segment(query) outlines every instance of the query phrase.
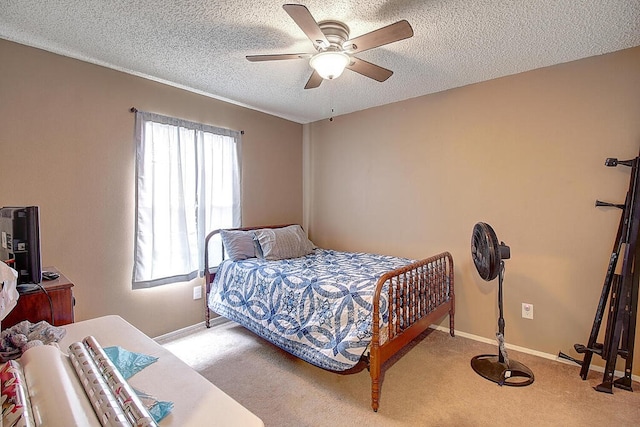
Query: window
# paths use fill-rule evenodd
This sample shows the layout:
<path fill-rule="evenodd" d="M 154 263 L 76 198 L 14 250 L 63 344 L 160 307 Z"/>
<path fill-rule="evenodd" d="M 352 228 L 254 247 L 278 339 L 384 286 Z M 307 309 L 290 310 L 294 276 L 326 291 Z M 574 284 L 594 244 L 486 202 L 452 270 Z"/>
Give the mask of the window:
<path fill-rule="evenodd" d="M 216 229 L 240 226 L 241 221 L 240 200 L 240 132 L 195 123 L 151 113 L 137 111 L 136 116 L 136 219 L 133 278 L 133 289 L 144 288 L 194 279 L 204 268 L 204 238 L 208 232 Z"/>

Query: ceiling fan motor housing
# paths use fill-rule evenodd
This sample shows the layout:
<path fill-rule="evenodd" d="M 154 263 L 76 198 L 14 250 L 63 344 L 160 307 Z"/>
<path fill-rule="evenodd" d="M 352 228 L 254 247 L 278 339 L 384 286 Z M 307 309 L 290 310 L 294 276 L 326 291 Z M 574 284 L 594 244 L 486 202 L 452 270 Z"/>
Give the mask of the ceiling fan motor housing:
<path fill-rule="evenodd" d="M 343 44 L 349 39 L 350 30 L 348 26 L 342 22 L 331 20 L 319 22 L 318 25 L 322 32 L 326 37 L 330 44 L 329 46 L 323 46 L 323 41 L 317 41 L 318 51 L 324 51 L 330 50 L 343 51 Z"/>

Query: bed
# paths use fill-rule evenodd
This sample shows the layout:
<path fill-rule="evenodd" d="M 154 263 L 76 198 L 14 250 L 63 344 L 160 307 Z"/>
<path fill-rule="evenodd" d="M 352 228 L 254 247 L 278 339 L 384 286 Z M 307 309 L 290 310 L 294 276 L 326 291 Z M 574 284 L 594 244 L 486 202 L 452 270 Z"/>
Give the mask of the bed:
<path fill-rule="evenodd" d="M 454 280 L 452 256 L 447 251 L 419 261 L 376 254 L 342 252 L 318 248 L 309 241 L 299 225 L 283 225 L 215 230 L 205 237 L 205 324 L 210 328 L 211 312 L 232 320 L 292 354 L 319 367 L 334 371 L 348 371 L 363 359 L 367 362 L 371 378 L 371 406 L 374 411 L 378 410 L 381 384 L 380 377 L 382 365 L 434 323 L 449 315 L 449 333 L 454 337 Z M 214 254 L 223 261 L 215 267 L 210 264 Z"/>

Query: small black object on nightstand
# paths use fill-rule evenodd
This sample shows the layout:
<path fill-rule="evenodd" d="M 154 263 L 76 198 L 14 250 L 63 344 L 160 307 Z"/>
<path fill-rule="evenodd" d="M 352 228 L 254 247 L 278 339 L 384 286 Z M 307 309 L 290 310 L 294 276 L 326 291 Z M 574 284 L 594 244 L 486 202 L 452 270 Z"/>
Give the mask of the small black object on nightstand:
<path fill-rule="evenodd" d="M 59 278 L 60 275 L 58 273 L 49 271 L 43 271 L 42 274 L 42 278 L 45 280 L 54 280 L 58 278 Z"/>

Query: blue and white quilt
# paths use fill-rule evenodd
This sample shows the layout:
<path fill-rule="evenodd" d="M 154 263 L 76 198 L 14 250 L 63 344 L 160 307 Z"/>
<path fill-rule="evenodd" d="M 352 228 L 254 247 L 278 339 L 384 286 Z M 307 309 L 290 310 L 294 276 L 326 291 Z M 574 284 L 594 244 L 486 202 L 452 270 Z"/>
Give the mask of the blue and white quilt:
<path fill-rule="evenodd" d="M 343 371 L 355 366 L 370 343 L 372 336 L 373 297 L 377 280 L 385 273 L 413 262 L 409 259 L 372 254 L 339 252 L 317 248 L 313 253 L 303 257 L 276 261 L 267 261 L 255 258 L 239 261 L 226 260 L 219 266 L 208 301 L 211 310 L 240 324 L 294 355 L 317 366 L 334 371 Z M 388 305 L 384 291 L 380 306 L 381 326 L 388 321 Z"/>

